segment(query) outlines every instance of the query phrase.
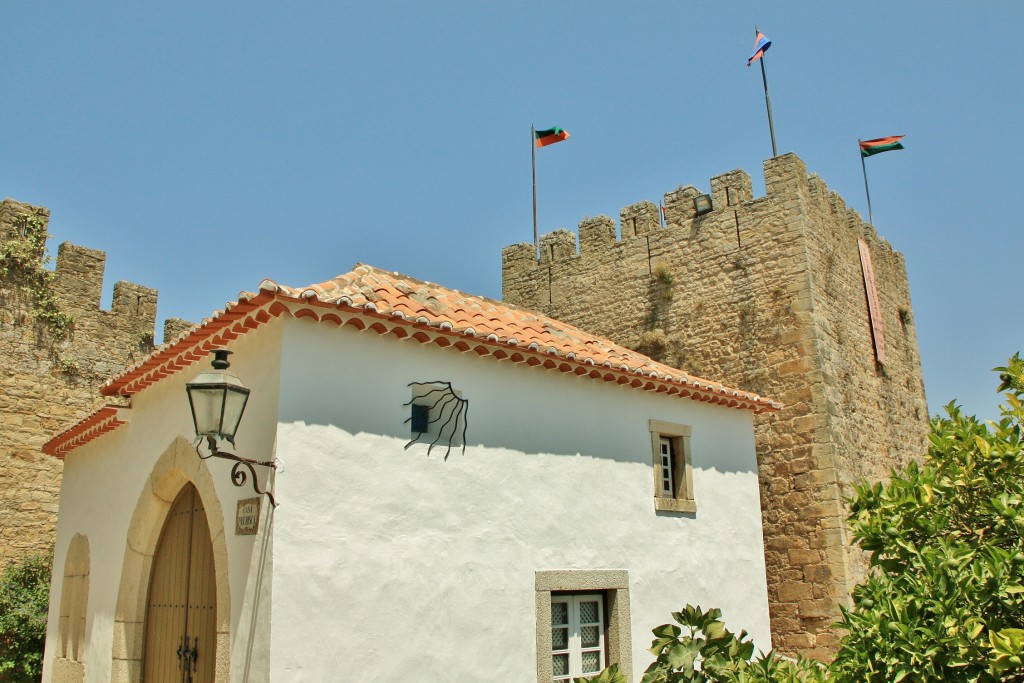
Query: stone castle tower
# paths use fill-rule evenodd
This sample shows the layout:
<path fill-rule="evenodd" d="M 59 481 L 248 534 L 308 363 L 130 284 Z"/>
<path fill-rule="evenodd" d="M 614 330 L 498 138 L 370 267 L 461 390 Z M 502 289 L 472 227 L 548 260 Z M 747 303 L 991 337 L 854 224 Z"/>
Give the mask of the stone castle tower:
<path fill-rule="evenodd" d="M 503 250 L 503 296 L 506 302 L 534 309 L 641 351 L 687 371 L 781 400 L 786 406 L 779 414 L 757 416 L 756 434 L 774 647 L 783 652 L 825 657 L 838 638 L 830 628 L 867 566 L 847 533 L 845 497 L 852 493 L 851 484 L 864 478 L 875 480 L 924 452 L 928 416 L 904 259 L 793 154 L 765 161 L 766 196 L 754 199 L 750 175 L 738 170 L 712 178 L 710 198 L 690 185 L 664 195 L 665 228 L 661 223 L 658 206 L 646 201 L 621 210 L 619 240 L 614 220 L 604 215 L 579 222 L 579 251 L 575 234 L 562 229 L 541 237 L 539 263 L 533 244 L 515 244 Z"/>
<path fill-rule="evenodd" d="M 44 267 L 48 210 L 7 199 L 0 202 L 0 570 L 15 558 L 51 550 L 55 531 L 62 461 L 42 454 L 40 446 L 62 427 L 94 407 L 98 385 L 152 349 L 158 292 L 126 281 L 115 284 L 111 311 L 100 310 L 105 253 L 64 242 L 59 247 L 55 272 L 48 275 Z M 189 323 L 171 320 L 165 327 L 165 334 L 173 334 Z"/>

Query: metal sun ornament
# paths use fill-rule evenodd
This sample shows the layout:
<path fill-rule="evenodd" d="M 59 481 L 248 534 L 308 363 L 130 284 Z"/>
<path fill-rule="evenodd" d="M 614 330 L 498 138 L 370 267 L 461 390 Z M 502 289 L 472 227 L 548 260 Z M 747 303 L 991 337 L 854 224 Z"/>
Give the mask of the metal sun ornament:
<path fill-rule="evenodd" d="M 428 456 L 435 445 L 443 438 L 447 438 L 447 446 L 444 458 L 446 462 L 453 447 L 456 435 L 460 435 L 463 455 L 465 452 L 468 409 L 468 401 L 457 396 L 450 382 L 432 381 L 428 382 L 411 382 L 408 387 L 432 387 L 431 389 L 407 402 L 402 406 L 427 406 L 427 419 L 421 431 L 417 431 L 414 437 L 405 445 L 405 449 L 420 441 L 421 437 L 428 433 L 429 426 L 443 420 L 438 427 L 437 435 L 428 447 Z M 411 416 L 403 422 L 409 423 L 414 420 Z M 425 403 L 431 399 L 432 403 Z M 461 423 L 461 434 L 459 429 Z"/>
<path fill-rule="evenodd" d="M 205 371 L 186 385 L 196 434 L 195 447 L 198 457 L 204 460 L 215 457 L 235 462 L 231 471 L 232 482 L 238 487 L 244 486 L 251 475 L 252 487 L 257 494 L 267 496 L 272 506 L 278 506 L 270 490 L 260 490 L 254 465 L 277 469 L 276 461 L 259 461 L 218 450 L 217 440 L 222 439 L 234 446 L 234 438 L 248 399 L 250 392 L 235 375 L 225 372 L 231 366 L 226 357 L 232 352 L 220 349 L 214 350 L 213 371 Z M 201 453 L 201 445 L 205 438 L 210 452 L 206 456 Z"/>

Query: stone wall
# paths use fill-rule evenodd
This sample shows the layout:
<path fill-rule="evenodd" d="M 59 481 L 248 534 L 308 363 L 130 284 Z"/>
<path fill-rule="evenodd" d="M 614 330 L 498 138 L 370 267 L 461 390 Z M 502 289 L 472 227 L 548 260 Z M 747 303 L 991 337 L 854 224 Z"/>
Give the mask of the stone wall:
<path fill-rule="evenodd" d="M 74 318 L 70 334 L 63 339 L 38 314 L 32 289 L 17 271 L 0 278 L 0 570 L 14 558 L 51 549 L 55 532 L 62 461 L 42 454 L 39 447 L 63 426 L 81 417 L 96 405 L 98 385 L 152 349 L 158 292 L 129 282 L 116 282 L 111 311 L 100 310 L 105 253 L 66 243 L 60 245 L 50 288 L 61 312 Z M 22 239 L 26 216 L 38 216 L 45 226 L 49 219 L 49 210 L 6 199 L 0 205 L 0 267 L 12 241 Z M 44 252 L 35 253 L 38 264 L 44 264 Z M 171 330 L 182 321 L 169 321 Z"/>
<path fill-rule="evenodd" d="M 621 210 L 619 240 L 614 220 L 603 215 L 579 223 L 579 240 L 567 229 L 541 236 L 539 262 L 532 244 L 509 245 L 503 252 L 503 296 L 507 302 L 534 309 L 609 338 L 688 371 L 783 401 L 786 407 L 778 414 L 757 417 L 756 427 L 774 647 L 783 652 L 825 657 L 833 648 L 837 635 L 829 629 L 866 566 L 847 535 L 843 497 L 852 494 L 851 484 L 862 478 L 877 479 L 924 451 L 928 416 L 904 259 L 791 153 L 765 162 L 766 196 L 754 199 L 750 175 L 738 170 L 711 179 L 712 211 L 699 216 L 693 201 L 703 193 L 690 185 L 664 195 L 666 226 L 662 227 L 658 207 L 646 201 Z M 885 364 L 876 361 L 857 240 L 869 245 L 879 297 L 886 348 Z"/>

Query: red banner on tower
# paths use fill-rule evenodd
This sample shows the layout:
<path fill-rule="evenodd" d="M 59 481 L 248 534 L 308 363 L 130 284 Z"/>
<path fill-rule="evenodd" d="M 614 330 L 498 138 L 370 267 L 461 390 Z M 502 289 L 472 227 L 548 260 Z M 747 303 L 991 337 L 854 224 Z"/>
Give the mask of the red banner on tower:
<path fill-rule="evenodd" d="M 859 239 L 858 244 L 869 314 L 875 353 L 877 361 L 882 364 L 886 363 L 884 334 L 881 311 L 871 258 L 869 247 L 863 239 Z"/>

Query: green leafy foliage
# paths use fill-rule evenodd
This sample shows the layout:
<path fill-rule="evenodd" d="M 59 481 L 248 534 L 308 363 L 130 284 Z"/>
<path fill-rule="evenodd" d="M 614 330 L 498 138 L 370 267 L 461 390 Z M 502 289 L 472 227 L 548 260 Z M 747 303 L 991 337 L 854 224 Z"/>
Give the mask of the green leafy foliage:
<path fill-rule="evenodd" d="M 747 639 L 747 633 L 743 630 L 738 637 L 727 629 L 720 619 L 721 611 L 717 609 L 704 611 L 698 606 L 687 605 L 682 611 L 672 613 L 673 619 L 680 625 L 666 624 L 653 629 L 655 638 L 649 651 L 657 657 L 645 672 L 642 683 L 666 683 L 729 680 L 726 676 L 743 668 L 753 653 L 753 643 Z"/>
<path fill-rule="evenodd" d="M 671 613 L 676 624 L 665 624 L 653 629 L 654 640 L 649 651 L 657 657 L 644 673 L 641 683 L 809 683 L 828 680 L 823 666 L 812 660 L 782 658 L 770 652 L 751 660 L 755 647 L 744 630 L 738 636 L 727 629 L 718 609 L 704 610 L 698 606 L 687 605 L 682 611 Z M 614 665 L 596 677 L 575 679 L 575 683 L 625 683 L 625 678 Z"/>
<path fill-rule="evenodd" d="M 627 683 L 627 680 L 617 664 L 613 664 L 594 677 L 589 677 L 574 678 L 574 683 Z"/>
<path fill-rule="evenodd" d="M 7 567 L 0 577 L 0 683 L 25 683 L 39 680 L 41 676 L 48 606 L 52 558 L 47 555 L 31 557 Z"/>
<path fill-rule="evenodd" d="M 0 281 L 5 281 L 26 292 L 30 298 L 33 314 L 36 319 L 46 324 L 55 343 L 66 339 L 73 327 L 74 320 L 71 316 L 61 311 L 53 291 L 54 273 L 45 267 L 51 260 L 46 253 L 46 242 L 48 235 L 44 219 L 38 215 L 27 215 L 22 217 L 19 234 L 0 243 Z"/>
<path fill-rule="evenodd" d="M 841 680 L 876 681 L 1024 681 L 1024 476 L 1022 437 L 1024 362 L 1017 354 L 999 372 L 1005 400 L 998 423 L 984 423 L 963 414 L 955 404 L 946 405 L 946 416 L 932 419 L 929 450 L 922 464 L 912 463 L 902 472 L 892 474 L 889 483 L 857 486 L 849 522 L 857 544 L 871 553 L 869 578 L 854 590 L 852 608 L 843 610 L 841 626 L 847 630 L 832 668 Z"/>

